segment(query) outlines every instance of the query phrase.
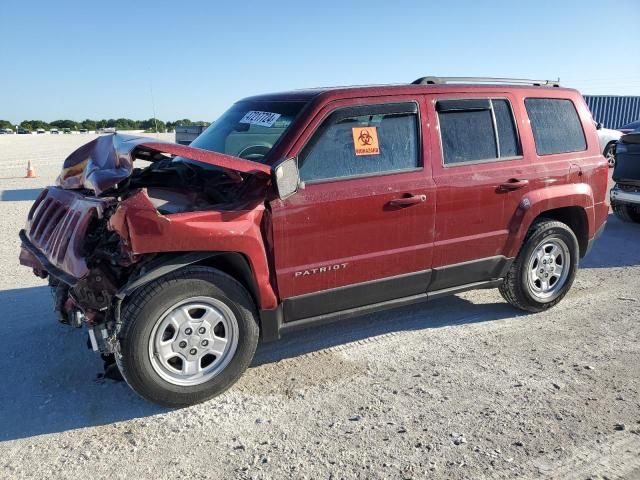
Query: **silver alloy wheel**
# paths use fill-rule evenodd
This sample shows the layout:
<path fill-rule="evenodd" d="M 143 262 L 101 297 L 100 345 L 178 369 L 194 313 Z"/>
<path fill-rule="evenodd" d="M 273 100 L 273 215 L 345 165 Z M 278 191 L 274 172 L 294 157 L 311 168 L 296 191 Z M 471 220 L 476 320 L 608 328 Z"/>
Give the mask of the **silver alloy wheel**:
<path fill-rule="evenodd" d="M 153 368 L 157 374 L 167 382 L 181 386 L 193 386 L 205 383 L 220 373 L 231 361 L 237 349 L 239 333 L 238 323 L 235 315 L 226 304 L 214 298 L 200 296 L 186 299 L 169 308 L 157 321 L 151 333 L 148 344 L 149 357 Z"/>
<path fill-rule="evenodd" d="M 615 166 L 616 157 L 615 156 L 615 152 L 613 148 L 610 148 L 607 152 L 606 157 L 609 168 L 614 168 Z"/>
<path fill-rule="evenodd" d="M 545 300 L 549 300 L 557 296 L 564 285 L 569 275 L 571 261 L 569 248 L 561 238 L 544 239 L 533 251 L 528 264 L 527 278 L 531 290 L 534 295 L 540 299 Z"/>

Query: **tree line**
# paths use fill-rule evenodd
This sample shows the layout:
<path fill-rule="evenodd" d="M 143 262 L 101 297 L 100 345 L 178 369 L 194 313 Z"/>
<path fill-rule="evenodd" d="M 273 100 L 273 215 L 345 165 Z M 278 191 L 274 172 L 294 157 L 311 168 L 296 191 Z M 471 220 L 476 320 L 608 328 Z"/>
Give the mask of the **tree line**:
<path fill-rule="evenodd" d="M 51 122 L 47 122 L 40 120 L 25 120 L 21 122 L 17 126 L 24 129 L 32 131 L 39 129 L 49 130 L 53 128 L 61 129 L 80 130 L 78 129 L 97 130 L 104 128 L 115 128 L 118 130 L 142 130 L 150 132 L 169 132 L 174 131 L 177 125 L 201 125 L 208 126 L 210 122 L 198 121 L 192 121 L 188 119 L 182 119 L 171 122 L 165 122 L 161 120 L 153 118 L 146 120 L 135 120 L 124 118 L 112 119 L 94 120 L 88 119 L 78 122 L 71 120 L 56 120 Z M 0 128 L 4 129 L 9 128 L 15 130 L 16 125 L 6 120 L 0 120 Z"/>

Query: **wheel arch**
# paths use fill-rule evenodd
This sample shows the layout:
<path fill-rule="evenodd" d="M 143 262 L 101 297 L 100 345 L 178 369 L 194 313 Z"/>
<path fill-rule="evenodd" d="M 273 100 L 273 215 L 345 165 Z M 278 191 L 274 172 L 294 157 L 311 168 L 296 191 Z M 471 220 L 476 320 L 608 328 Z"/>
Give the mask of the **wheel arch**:
<path fill-rule="evenodd" d="M 255 278 L 254 273 L 248 260 L 242 253 L 232 252 L 219 252 L 215 254 L 194 263 L 196 265 L 207 266 L 222 271 L 236 280 L 248 291 L 254 301 L 257 308 L 260 308 L 260 293 Z"/>
<path fill-rule="evenodd" d="M 532 191 L 522 200 L 512 219 L 510 226 L 510 239 L 506 249 L 509 256 L 516 256 L 520 250 L 521 245 L 532 225 L 541 218 L 548 218 L 562 222 L 569 226 L 578 240 L 581 258 L 587 254 L 589 241 L 595 234 L 595 218 L 593 192 L 590 186 L 584 183 L 577 183 L 546 187 Z"/>
<path fill-rule="evenodd" d="M 613 139 L 615 140 L 610 140 L 610 141 L 606 143 L 603 149 L 603 155 L 607 150 L 607 149 L 611 147 L 611 146 L 615 146 L 615 145 L 617 142 L 617 140 Z"/>
<path fill-rule="evenodd" d="M 149 262 L 141 273 L 132 279 L 116 292 L 115 315 L 116 322 L 120 320 L 120 313 L 122 302 L 140 288 L 151 282 L 187 266 L 199 265 L 214 268 L 230 276 L 240 283 L 250 294 L 257 308 L 260 309 L 260 293 L 249 261 L 243 254 L 236 252 L 191 252 L 179 254 L 166 254 L 155 258 Z"/>
<path fill-rule="evenodd" d="M 542 212 L 533 220 L 532 224 L 543 218 L 558 221 L 564 223 L 572 230 L 578 241 L 579 249 L 581 258 L 586 255 L 589 241 L 588 220 L 587 214 L 584 208 L 577 206 L 569 206 L 549 210 Z"/>

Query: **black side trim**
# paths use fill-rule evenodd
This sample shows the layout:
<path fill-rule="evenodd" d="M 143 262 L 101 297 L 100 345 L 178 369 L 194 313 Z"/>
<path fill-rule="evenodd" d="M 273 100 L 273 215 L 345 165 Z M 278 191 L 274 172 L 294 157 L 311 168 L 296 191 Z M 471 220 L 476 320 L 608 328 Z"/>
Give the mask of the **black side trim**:
<path fill-rule="evenodd" d="M 291 322 L 284 323 L 280 328 L 280 332 L 284 334 L 317 325 L 331 323 L 338 320 L 343 320 L 365 314 L 388 309 L 394 307 L 398 307 L 428 300 L 426 292 L 418 295 L 390 300 L 378 303 L 325 314 L 309 318 L 302 319 Z"/>
<path fill-rule="evenodd" d="M 472 283 L 444 289 L 430 292 L 427 294 L 429 300 L 436 299 L 454 294 L 472 290 L 481 289 L 486 289 L 495 288 L 501 285 L 504 279 L 500 278 L 499 279 L 477 282 Z"/>
<path fill-rule="evenodd" d="M 38 259 L 38 260 L 46 271 L 52 276 L 70 286 L 74 286 L 80 280 L 55 267 L 49 260 L 39 249 L 34 246 L 28 238 L 24 230 L 20 230 L 19 235 L 22 242 L 22 246 Z"/>
<path fill-rule="evenodd" d="M 374 115 L 397 114 L 405 113 L 412 114 L 417 114 L 418 110 L 418 104 L 414 101 L 406 101 L 408 102 L 388 103 L 377 103 L 342 107 L 337 109 L 329 115 L 330 121 L 337 122 L 352 117 L 366 115 Z"/>
<path fill-rule="evenodd" d="M 491 101 L 487 98 L 482 98 L 480 99 L 465 99 L 443 100 L 437 100 L 436 109 L 438 112 L 461 111 L 466 111 L 491 110 Z"/>
<path fill-rule="evenodd" d="M 285 323 L 280 326 L 279 333 L 285 334 L 314 326 L 331 323 L 339 320 L 343 320 L 362 315 L 375 312 L 426 301 L 470 290 L 497 287 L 502 283 L 503 279 L 497 279 L 483 282 L 478 282 L 429 293 L 424 293 L 391 300 L 321 315 Z"/>
<path fill-rule="evenodd" d="M 397 276 L 380 279 L 303 295 L 283 300 L 285 323 L 297 320 L 309 318 L 362 306 L 384 302 L 396 299 L 425 293 L 431 276 L 431 270 L 426 270 Z"/>
<path fill-rule="evenodd" d="M 508 270 L 513 260 L 503 256 L 496 256 L 479 260 L 475 260 L 447 266 L 434 268 L 431 282 L 428 289 L 429 292 L 442 290 L 462 285 L 466 285 L 496 279 L 503 278 Z"/>

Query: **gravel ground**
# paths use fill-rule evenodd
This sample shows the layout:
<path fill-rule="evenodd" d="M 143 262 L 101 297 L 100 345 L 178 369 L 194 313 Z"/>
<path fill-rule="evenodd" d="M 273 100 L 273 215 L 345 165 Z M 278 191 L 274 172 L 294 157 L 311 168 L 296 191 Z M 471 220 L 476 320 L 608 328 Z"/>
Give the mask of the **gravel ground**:
<path fill-rule="evenodd" d="M 582 264 L 572 291 L 554 310 L 538 314 L 522 314 L 504 303 L 496 290 L 469 292 L 433 302 L 370 315 L 259 346 L 254 364 L 234 388 L 211 402 L 181 410 L 165 410 L 142 401 L 123 384 L 97 378 L 102 369 L 100 359 L 85 348 L 86 333 L 56 324 L 47 287 L 17 263 L 19 229 L 39 188 L 53 181 L 63 158 L 89 136 L 0 137 L 0 224 L 6 240 L 0 244 L 0 369 L 3 373 L 0 395 L 0 478 L 81 478 L 91 471 L 91 478 L 325 478 L 478 478 L 640 479 L 640 249 L 640 225 L 623 224 L 611 215 L 603 236 Z M 33 159 L 38 179 L 22 179 L 28 157 Z"/>

